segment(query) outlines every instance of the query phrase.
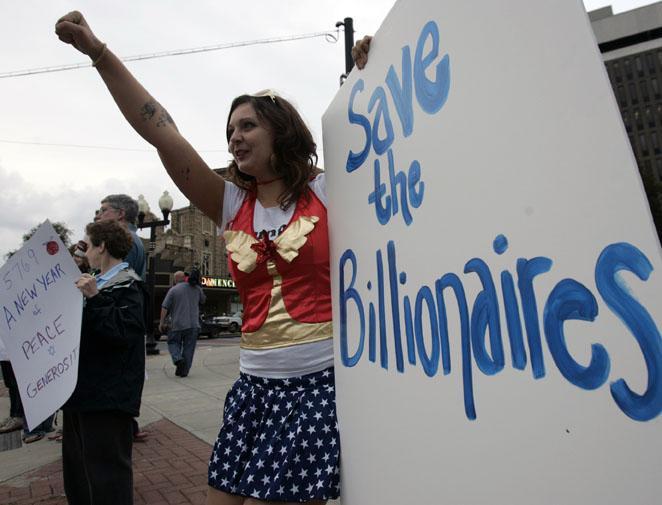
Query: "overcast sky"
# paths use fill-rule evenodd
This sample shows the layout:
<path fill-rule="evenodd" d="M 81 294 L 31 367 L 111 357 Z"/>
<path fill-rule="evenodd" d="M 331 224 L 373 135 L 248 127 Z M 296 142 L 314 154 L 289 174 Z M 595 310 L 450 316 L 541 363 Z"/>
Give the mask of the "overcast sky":
<path fill-rule="evenodd" d="M 65 222 L 74 232 L 74 241 L 82 237 L 84 226 L 90 220 L 102 197 L 111 193 L 143 194 L 158 214 L 157 200 L 164 189 L 174 195 L 176 209 L 189 203 L 169 180 L 154 151 L 126 124 L 94 69 L 86 68 L 74 70 L 15 78 L 0 78 L 0 265 L 6 252 L 19 246 L 22 234 L 46 218 Z M 125 56 L 324 31 L 334 31 L 336 22 L 346 17 L 353 17 L 357 37 L 376 31 L 394 2 L 387 0 L 253 0 L 242 2 L 211 0 L 142 0 L 133 2 L 6 0 L 0 2 L 0 19 L 4 20 L 0 34 L 0 73 L 19 70 L 86 62 L 86 57 L 58 41 L 53 30 L 56 19 L 73 9 L 81 10 L 96 33 L 118 55 Z M 169 111 L 183 133 L 212 167 L 226 166 L 229 156 L 223 132 L 229 105 L 233 96 L 271 87 L 295 103 L 313 131 L 321 155 L 321 116 L 337 91 L 339 75 L 344 71 L 343 33 L 335 45 L 322 38 L 247 47 L 128 63 L 130 70 Z M 651 3 L 647 1 L 617 1 L 583 0 L 587 11 L 611 4 L 617 13 Z M 42 144 L 101 146 L 109 148 L 50 146 Z"/>

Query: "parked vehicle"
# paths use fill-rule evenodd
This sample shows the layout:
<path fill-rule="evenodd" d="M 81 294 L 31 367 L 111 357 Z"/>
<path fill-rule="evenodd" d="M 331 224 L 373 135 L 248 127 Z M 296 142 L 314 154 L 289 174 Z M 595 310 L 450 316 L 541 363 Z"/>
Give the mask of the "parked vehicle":
<path fill-rule="evenodd" d="M 205 336 L 209 338 L 216 338 L 222 333 L 239 333 L 242 323 L 241 312 L 237 312 L 230 316 L 216 316 L 200 317 L 200 327 L 199 336 Z M 156 340 L 166 339 L 168 330 L 171 324 L 170 315 L 165 320 L 166 331 L 161 336 L 161 332 L 157 331 L 155 333 Z M 155 328 L 158 329 L 159 321 L 155 319 Z"/>
<path fill-rule="evenodd" d="M 221 332 L 220 326 L 214 322 L 212 317 L 202 318 L 201 316 L 200 321 L 200 330 L 198 336 L 206 336 L 209 338 L 214 338 L 218 337 Z"/>
<path fill-rule="evenodd" d="M 231 315 L 216 316 L 212 318 L 213 324 L 218 325 L 222 330 L 226 330 L 232 333 L 236 333 L 241 330 L 243 313 L 240 310 Z"/>

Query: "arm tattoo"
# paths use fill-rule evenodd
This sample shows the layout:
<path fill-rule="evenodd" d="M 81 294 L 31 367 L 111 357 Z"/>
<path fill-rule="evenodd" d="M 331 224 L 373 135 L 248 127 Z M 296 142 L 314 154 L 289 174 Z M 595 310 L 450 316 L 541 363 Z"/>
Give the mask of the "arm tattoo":
<path fill-rule="evenodd" d="M 151 101 L 144 104 L 140 110 L 140 114 L 144 121 L 148 121 L 152 119 L 156 112 L 156 105 L 154 101 Z"/>
<path fill-rule="evenodd" d="M 185 167 L 187 168 L 181 170 L 181 174 L 183 175 L 185 180 L 188 182 L 190 178 L 190 173 L 191 171 L 189 166 Z"/>
<path fill-rule="evenodd" d="M 174 121 L 165 108 L 161 108 L 160 114 L 158 120 L 156 124 L 157 127 L 161 127 L 166 126 L 169 124 L 174 125 Z"/>

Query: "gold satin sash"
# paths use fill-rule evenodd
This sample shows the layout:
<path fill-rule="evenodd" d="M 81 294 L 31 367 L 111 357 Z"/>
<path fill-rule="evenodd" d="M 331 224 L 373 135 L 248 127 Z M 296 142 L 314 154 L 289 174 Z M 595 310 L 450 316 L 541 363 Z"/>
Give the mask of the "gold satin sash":
<path fill-rule="evenodd" d="M 285 305 L 282 292 L 282 278 L 273 261 L 269 259 L 267 263 L 267 270 L 273 280 L 270 303 L 265 321 L 259 329 L 253 332 L 242 332 L 241 348 L 257 350 L 280 348 L 298 344 L 314 342 L 332 338 L 332 321 L 317 323 L 304 323 L 294 320 L 288 312 Z M 306 243 L 308 235 L 320 219 L 316 216 L 302 216 L 292 223 L 273 242 L 279 255 L 290 264 L 299 254 L 299 249 Z M 256 238 L 240 230 L 228 230 L 223 233 L 228 253 L 241 272 L 251 273 L 257 266 L 258 254 L 251 246 L 259 242 Z"/>

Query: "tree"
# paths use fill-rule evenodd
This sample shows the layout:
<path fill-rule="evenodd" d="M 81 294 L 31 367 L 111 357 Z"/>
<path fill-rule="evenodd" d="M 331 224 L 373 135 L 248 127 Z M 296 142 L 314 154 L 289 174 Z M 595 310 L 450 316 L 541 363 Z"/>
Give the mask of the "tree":
<path fill-rule="evenodd" d="M 56 232 L 59 236 L 62 241 L 67 248 L 71 245 L 70 238 L 73 233 L 64 222 L 55 222 L 51 223 Z M 30 231 L 23 235 L 23 243 L 27 242 L 34 234 L 37 230 L 40 225 L 35 225 Z M 5 259 L 9 259 L 18 250 L 14 250 L 9 252 L 5 255 Z"/>

